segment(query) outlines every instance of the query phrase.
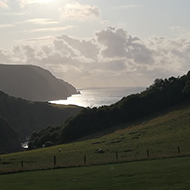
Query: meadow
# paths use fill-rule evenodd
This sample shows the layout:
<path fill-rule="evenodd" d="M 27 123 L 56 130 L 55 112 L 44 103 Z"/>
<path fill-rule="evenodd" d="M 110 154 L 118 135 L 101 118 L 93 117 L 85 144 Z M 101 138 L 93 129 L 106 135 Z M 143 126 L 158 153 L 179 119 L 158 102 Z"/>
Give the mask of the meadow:
<path fill-rule="evenodd" d="M 182 105 L 159 115 L 150 117 L 132 124 L 120 126 L 120 130 L 112 128 L 109 132 L 104 130 L 101 134 L 96 134 L 92 139 L 88 140 L 82 139 L 81 141 L 68 144 L 59 145 L 47 148 L 43 148 L 34 150 L 21 152 L 10 154 L 1 155 L 0 169 L 0 173 L 10 173 L 10 172 L 46 169 L 58 167 L 68 167 L 88 165 L 107 164 L 107 163 L 122 162 L 134 160 L 139 160 L 159 158 L 182 156 L 190 154 L 190 143 L 189 139 L 190 133 L 190 105 Z M 105 153 L 97 153 L 98 149 L 102 149 Z"/>
<path fill-rule="evenodd" d="M 115 164 L 111 164 L 95 166 L 82 167 L 58 169 L 41 171 L 24 172 L 0 176 L 0 185 L 1 189 L 6 190 L 32 190 L 36 189 L 45 190 L 60 190 L 65 189 L 70 190 L 95 190 L 100 189 L 105 190 L 113 190 L 117 189 L 124 190 L 128 189 L 139 190 L 156 190 L 160 189 L 165 190 L 185 190 L 190 188 L 190 183 L 189 179 L 190 173 L 190 157 L 181 157 L 179 158 L 174 158 L 154 160 L 123 163 Z"/>

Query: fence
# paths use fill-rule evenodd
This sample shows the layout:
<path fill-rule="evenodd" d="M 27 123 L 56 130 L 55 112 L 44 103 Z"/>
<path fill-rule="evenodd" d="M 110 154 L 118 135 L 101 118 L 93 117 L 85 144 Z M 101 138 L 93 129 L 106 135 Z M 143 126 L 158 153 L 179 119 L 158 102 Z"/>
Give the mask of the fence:
<path fill-rule="evenodd" d="M 88 151 L 84 154 L 85 151 L 75 150 L 77 151 L 65 152 L 60 150 L 53 152 L 46 152 L 42 154 L 38 153 L 41 151 L 28 151 L 24 154 L 18 154 L 2 155 L 0 163 L 0 174 L 17 172 L 24 171 L 29 171 L 59 168 L 85 166 L 102 164 L 117 163 L 122 162 L 142 160 L 155 159 L 171 157 L 184 156 L 190 156 L 190 152 L 182 152 L 179 146 L 171 150 L 167 153 L 163 151 L 164 152 L 156 152 L 150 149 L 145 149 L 140 152 L 138 151 L 127 150 L 115 152 L 109 150 L 103 151 L 97 152 L 99 151 L 92 152 Z"/>

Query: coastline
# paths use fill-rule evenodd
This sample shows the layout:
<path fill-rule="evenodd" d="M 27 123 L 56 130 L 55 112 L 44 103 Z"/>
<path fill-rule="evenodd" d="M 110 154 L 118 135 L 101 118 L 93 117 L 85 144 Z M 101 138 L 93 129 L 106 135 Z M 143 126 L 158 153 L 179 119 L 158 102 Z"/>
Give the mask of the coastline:
<path fill-rule="evenodd" d="M 85 88 L 77 89 L 78 93 L 79 92 L 81 93 L 74 94 L 69 97 L 66 99 L 62 99 L 49 101 L 50 103 L 68 105 L 75 105 L 85 107 L 95 107 L 108 106 L 115 103 L 124 97 L 132 94 L 141 92 L 146 88 L 144 87 L 105 87 L 107 88 L 99 87 L 101 88 L 96 87 L 94 88 Z"/>

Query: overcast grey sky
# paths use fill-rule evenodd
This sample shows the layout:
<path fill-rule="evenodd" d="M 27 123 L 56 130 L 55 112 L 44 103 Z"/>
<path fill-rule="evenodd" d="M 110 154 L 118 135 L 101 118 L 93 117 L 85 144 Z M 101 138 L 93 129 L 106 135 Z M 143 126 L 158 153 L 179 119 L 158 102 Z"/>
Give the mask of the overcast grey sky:
<path fill-rule="evenodd" d="M 189 9 L 190 5 L 190 0 L 101 0 L 81 0 L 77 1 L 63 0 L 0 0 L 0 63 L 9 64 L 31 64 L 40 66 L 49 70 L 57 77 L 61 78 L 79 88 L 90 87 L 94 86 L 98 87 L 115 86 L 149 86 L 157 78 L 163 78 L 173 76 L 180 76 L 187 73 L 190 68 L 190 13 Z"/>

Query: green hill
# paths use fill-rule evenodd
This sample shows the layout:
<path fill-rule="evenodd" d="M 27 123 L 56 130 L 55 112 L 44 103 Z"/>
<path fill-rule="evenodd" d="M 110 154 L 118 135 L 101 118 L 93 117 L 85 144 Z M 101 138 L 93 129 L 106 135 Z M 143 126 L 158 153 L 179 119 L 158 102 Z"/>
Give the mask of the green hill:
<path fill-rule="evenodd" d="M 125 97 L 120 101 L 110 106 L 103 106 L 99 108 L 86 108 L 81 111 L 76 117 L 66 121 L 63 125 L 52 128 L 50 127 L 45 130 L 34 133 L 33 134 L 30 139 L 30 148 L 38 147 L 42 147 L 45 143 L 49 141 L 49 144 L 54 144 L 66 143 L 71 142 L 84 137 L 107 129 L 108 130 L 113 127 L 117 127 L 123 124 L 127 124 L 132 123 L 140 119 L 148 117 L 152 114 L 161 112 L 174 106 L 182 104 L 190 100 L 190 71 L 186 75 L 177 78 L 173 77 L 166 79 L 156 79 L 153 84 L 141 93 L 135 94 Z"/>
<path fill-rule="evenodd" d="M 19 171 L 45 169 L 57 167 L 65 167 L 78 166 L 102 164 L 140 160 L 172 157 L 185 156 L 190 155 L 190 143 L 189 139 L 190 131 L 190 101 L 170 108 L 158 113 L 145 118 L 142 118 L 135 122 L 123 124 L 108 130 L 109 129 L 96 133 L 89 137 L 89 140 L 82 139 L 78 142 L 66 144 L 63 144 L 46 148 L 42 148 L 38 149 L 11 154 L 1 155 L 0 169 L 0 173 L 3 173 Z M 98 153 L 98 149 L 102 149 L 104 153 Z M 24 168 L 21 167 L 21 161 L 24 161 Z M 56 164 L 54 164 L 54 158 L 56 155 Z M 84 164 L 84 155 L 87 161 Z M 149 150 L 149 157 L 147 154 L 147 150 Z"/>

